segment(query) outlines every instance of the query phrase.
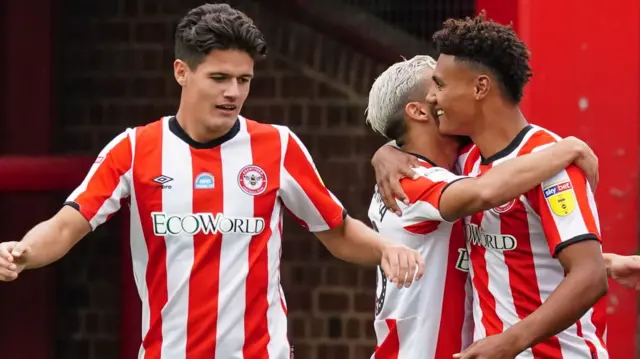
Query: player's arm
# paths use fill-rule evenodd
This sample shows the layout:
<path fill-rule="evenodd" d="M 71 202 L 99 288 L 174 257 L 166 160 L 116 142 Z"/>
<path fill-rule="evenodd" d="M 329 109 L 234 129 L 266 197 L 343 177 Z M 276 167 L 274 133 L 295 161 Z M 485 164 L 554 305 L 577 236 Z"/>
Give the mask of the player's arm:
<path fill-rule="evenodd" d="M 412 169 L 420 166 L 419 161 L 415 156 L 400 151 L 396 145 L 395 141 L 390 141 L 375 152 L 371 160 L 371 164 L 374 169 L 376 177 L 376 181 L 382 200 L 389 209 L 398 215 L 403 214 L 396 200 L 396 198 L 408 205 L 409 200 L 407 195 L 400 184 L 400 180 L 404 177 L 413 179 L 417 178 L 416 174 Z"/>
<path fill-rule="evenodd" d="M 397 198 L 403 201 L 407 201 L 407 196 L 399 184 L 401 177 L 411 177 L 413 174 L 412 167 L 416 166 L 414 156 L 408 154 L 398 150 L 393 143 L 388 143 L 377 150 L 372 158 L 371 163 L 375 171 L 376 181 L 383 200 L 387 207 L 396 213 L 402 214 L 396 199 Z M 583 170 L 588 171 L 588 179 L 594 180 L 593 187 L 594 189 L 597 182 L 597 169 L 589 168 L 585 168 L 579 160 L 584 157 L 579 157 L 577 163 Z M 511 196 L 509 199 L 497 204 L 500 205 L 525 191 L 522 191 Z M 589 157 L 595 158 L 590 149 L 588 149 Z M 570 137 L 570 141 L 582 142 L 581 141 Z M 547 165 L 546 162 L 543 167 Z"/>
<path fill-rule="evenodd" d="M 588 146 L 583 142 L 573 137 L 569 137 L 540 151 L 514 158 L 492 168 L 480 177 L 474 178 L 468 178 L 453 183 L 444 190 L 440 200 L 440 211 L 444 219 L 451 221 L 501 205 L 532 189 L 575 161 L 587 174 L 597 173 L 597 159 Z"/>
<path fill-rule="evenodd" d="M 353 263 L 365 265 L 381 265 L 395 283 L 404 284 L 405 273 L 408 278 L 406 284 L 410 284 L 417 266 L 418 278 L 422 275 L 423 261 L 417 252 L 385 240 L 377 233 L 361 222 L 348 216 L 341 203 L 322 183 L 310 155 L 300 140 L 291 132 L 287 131 L 287 139 L 283 162 L 281 197 L 284 204 L 298 222 L 314 234 L 335 257 Z"/>
<path fill-rule="evenodd" d="M 342 260 L 353 263 L 363 265 L 376 265 L 381 264 L 384 252 L 390 247 L 396 246 L 395 244 L 385 239 L 376 232 L 360 221 L 356 219 L 346 216 L 343 222 L 335 227 L 325 231 L 314 232 L 314 234 L 330 252 L 333 256 Z M 406 257 L 400 260 L 400 267 L 395 269 L 393 272 L 402 271 L 406 273 L 410 271 L 410 266 L 416 266 L 415 259 Z"/>
<path fill-rule="evenodd" d="M 575 323 L 601 298 L 608 292 L 608 285 L 605 263 L 602 254 L 597 211 L 592 193 L 582 172 L 573 165 L 547 181 L 530 195 L 530 201 L 539 214 L 551 253 L 558 258 L 566 274 L 564 280 L 537 310 L 504 333 L 520 349 L 524 350 L 564 330 Z"/>
<path fill-rule="evenodd" d="M 102 151 L 81 185 L 70 195 L 62 209 L 50 219 L 39 224 L 29 231 L 21 241 L 12 250 L 11 254 L 28 269 L 42 267 L 54 262 L 61 258 L 77 243 L 93 229 L 103 223 L 120 208 L 120 200 L 128 196 L 130 191 L 129 184 L 126 174 L 130 173 L 131 159 L 132 154 L 128 131 L 113 139 Z"/>
<path fill-rule="evenodd" d="M 32 269 L 42 267 L 54 262 L 62 257 L 83 237 L 91 230 L 89 224 L 83 216 L 77 211 L 65 205 L 59 212 L 50 219 L 40 223 L 34 227 L 26 234 L 22 240 L 11 252 L 14 258 L 18 259 L 23 258 L 24 269 Z"/>

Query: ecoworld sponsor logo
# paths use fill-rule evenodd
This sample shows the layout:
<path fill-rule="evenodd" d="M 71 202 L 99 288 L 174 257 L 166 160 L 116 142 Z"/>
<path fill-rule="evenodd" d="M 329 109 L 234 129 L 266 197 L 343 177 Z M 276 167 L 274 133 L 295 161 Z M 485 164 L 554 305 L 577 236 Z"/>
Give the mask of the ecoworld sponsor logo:
<path fill-rule="evenodd" d="M 480 227 L 474 224 L 465 224 L 465 231 L 468 243 L 472 245 L 484 247 L 488 249 L 492 249 L 502 251 L 509 251 L 517 248 L 517 241 L 515 237 L 505 234 L 493 234 L 484 232 Z"/>
<path fill-rule="evenodd" d="M 161 212 L 152 212 L 153 231 L 156 236 L 177 235 L 181 234 L 194 235 L 199 233 L 208 234 L 238 234 L 255 235 L 260 234 L 264 230 L 265 224 L 264 219 L 252 217 L 228 217 L 221 213 L 216 214 L 208 213 L 201 213 L 178 215 Z"/>

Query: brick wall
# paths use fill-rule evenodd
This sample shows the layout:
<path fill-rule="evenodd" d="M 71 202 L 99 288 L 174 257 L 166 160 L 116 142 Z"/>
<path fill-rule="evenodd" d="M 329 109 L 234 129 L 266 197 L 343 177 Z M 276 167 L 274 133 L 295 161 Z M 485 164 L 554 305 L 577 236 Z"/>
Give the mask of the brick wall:
<path fill-rule="evenodd" d="M 122 0 L 61 0 L 60 60 L 58 118 L 56 122 L 56 152 L 71 154 L 94 154 L 114 136 L 128 126 L 140 125 L 176 111 L 179 89 L 172 76 L 172 37 L 175 24 L 187 9 L 202 3 L 182 1 Z M 322 35 L 290 20 L 251 6 L 244 8 L 263 30 L 271 47 L 269 59 L 259 65 L 250 97 L 242 113 L 246 116 L 260 121 L 287 124 L 297 133 L 313 155 L 325 182 L 343 202 L 353 216 L 364 220 L 373 182 L 368 160 L 373 152 L 383 141 L 369 132 L 364 124 L 365 95 L 373 79 L 385 67 Z M 373 270 L 355 267 L 333 259 L 314 237 L 287 220 L 283 248 L 282 280 L 290 311 L 290 336 L 298 358 L 369 358 L 373 347 L 372 317 L 375 277 Z M 116 358 L 118 349 L 118 304 L 120 273 L 119 256 L 121 243 L 117 223 L 106 225 L 81 243 L 59 265 L 59 299 L 63 305 L 58 317 L 57 359 L 81 359 Z"/>

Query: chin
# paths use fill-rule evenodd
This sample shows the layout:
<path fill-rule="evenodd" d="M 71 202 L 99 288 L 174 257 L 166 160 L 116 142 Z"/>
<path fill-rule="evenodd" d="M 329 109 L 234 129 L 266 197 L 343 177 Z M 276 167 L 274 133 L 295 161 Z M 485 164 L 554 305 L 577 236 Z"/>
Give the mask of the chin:
<path fill-rule="evenodd" d="M 226 113 L 218 111 L 215 111 L 209 115 L 209 121 L 212 123 L 218 123 L 216 124 L 227 122 L 231 122 L 235 121 L 238 117 L 238 112 Z"/>

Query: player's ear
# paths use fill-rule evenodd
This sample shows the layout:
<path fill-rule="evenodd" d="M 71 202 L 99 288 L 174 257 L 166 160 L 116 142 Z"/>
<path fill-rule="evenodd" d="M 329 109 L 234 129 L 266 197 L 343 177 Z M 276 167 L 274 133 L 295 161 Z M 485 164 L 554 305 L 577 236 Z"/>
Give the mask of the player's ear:
<path fill-rule="evenodd" d="M 417 102 L 410 102 L 405 105 L 405 114 L 411 118 L 420 121 L 424 121 L 428 120 L 428 113 L 429 113 L 427 105 L 423 103 Z"/>
<path fill-rule="evenodd" d="M 476 78 L 475 85 L 475 90 L 474 95 L 477 101 L 487 96 L 491 88 L 492 82 L 491 84 L 491 79 L 486 75 L 480 75 Z"/>
<path fill-rule="evenodd" d="M 187 64 L 182 61 L 183 60 L 176 59 L 173 64 L 174 70 L 174 76 L 176 80 L 180 86 L 185 86 L 187 81 L 186 78 L 188 70 L 188 68 Z"/>

